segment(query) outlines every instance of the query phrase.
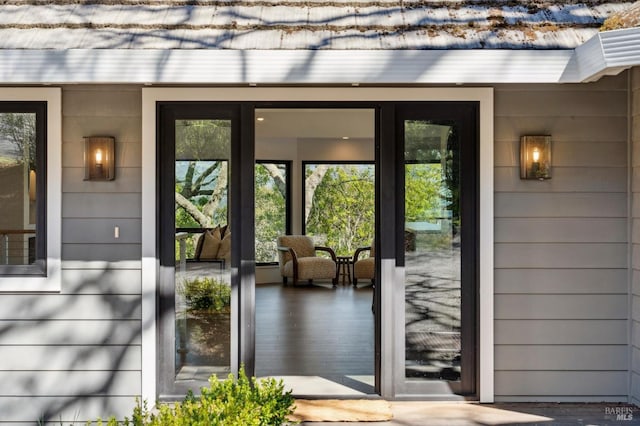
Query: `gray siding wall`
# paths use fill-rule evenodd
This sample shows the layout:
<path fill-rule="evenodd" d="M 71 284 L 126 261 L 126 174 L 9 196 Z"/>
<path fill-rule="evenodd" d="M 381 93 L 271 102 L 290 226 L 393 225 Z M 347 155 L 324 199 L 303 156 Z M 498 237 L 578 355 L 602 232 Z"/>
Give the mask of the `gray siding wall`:
<path fill-rule="evenodd" d="M 495 388 L 497 400 L 590 400 L 627 401 L 629 377 L 628 228 L 627 178 L 627 74 L 584 85 L 499 85 L 495 92 Z M 60 294 L 0 294 L 0 422 L 33 424 L 42 415 L 56 421 L 88 420 L 111 413 L 121 417 L 131 412 L 134 396 L 141 394 L 141 166 L 141 89 L 127 86 L 68 86 L 63 89 L 63 282 Z M 553 179 L 545 182 L 519 180 L 519 137 L 526 134 L 551 134 L 553 138 Z M 83 182 L 83 136 L 115 136 L 116 140 L 116 180 L 111 182 Z M 640 398 L 640 273 L 640 231 L 633 221 L 633 396 L 636 404 Z M 636 69 L 634 87 L 634 148 L 640 144 L 640 75 Z M 633 155 L 634 190 L 640 187 L 640 155 Z M 633 203 L 633 217 L 640 217 L 640 200 Z M 120 239 L 114 239 L 114 226 L 120 227 Z"/>
<path fill-rule="evenodd" d="M 631 73 L 631 136 L 632 194 L 631 215 L 631 241 L 632 245 L 631 268 L 632 289 L 631 302 L 631 377 L 630 402 L 640 406 L 640 68 L 636 67 Z"/>
<path fill-rule="evenodd" d="M 110 414 L 122 417 L 131 413 L 135 396 L 141 392 L 141 89 L 133 87 L 88 86 L 71 86 L 63 88 L 62 254 L 62 292 L 55 294 L 0 294 L 0 422 L 34 424 L 38 418 L 45 417 L 54 422 L 93 419 Z M 116 180 L 108 182 L 85 182 L 83 166 L 83 136 L 114 136 L 116 140 Z M 114 239 L 114 226 L 120 226 L 120 239 Z"/>
<path fill-rule="evenodd" d="M 628 219 L 627 188 L 628 74 L 607 78 L 596 83 L 577 85 L 502 85 L 496 87 L 495 96 L 495 392 L 497 401 L 627 401 L 629 372 L 628 327 Z M 519 140 L 521 135 L 550 134 L 553 140 L 553 178 L 547 182 L 519 180 Z"/>

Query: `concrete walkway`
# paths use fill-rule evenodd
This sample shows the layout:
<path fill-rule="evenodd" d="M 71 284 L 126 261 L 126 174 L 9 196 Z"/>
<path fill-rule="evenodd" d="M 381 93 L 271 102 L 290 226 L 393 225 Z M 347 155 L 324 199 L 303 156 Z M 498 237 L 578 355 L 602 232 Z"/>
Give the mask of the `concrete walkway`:
<path fill-rule="evenodd" d="M 391 402 L 392 411 L 394 416 L 391 421 L 383 422 L 305 422 L 301 424 L 312 426 L 336 426 L 340 424 L 352 426 L 437 426 L 500 425 L 626 425 L 640 425 L 640 408 L 628 404 L 610 403 L 589 403 L 585 404 L 569 403 L 506 403 L 488 404 L 445 402 Z"/>

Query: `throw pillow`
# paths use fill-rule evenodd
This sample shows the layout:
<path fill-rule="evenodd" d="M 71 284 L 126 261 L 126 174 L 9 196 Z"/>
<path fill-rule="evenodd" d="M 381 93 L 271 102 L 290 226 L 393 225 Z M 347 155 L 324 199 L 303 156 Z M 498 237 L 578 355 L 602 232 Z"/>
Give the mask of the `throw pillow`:
<path fill-rule="evenodd" d="M 216 259 L 219 255 L 219 251 L 221 244 L 220 232 L 218 228 L 213 229 L 215 230 L 209 230 L 205 231 L 202 237 L 202 244 L 200 252 L 198 259 L 208 260 L 209 259 Z"/>
<path fill-rule="evenodd" d="M 222 258 L 226 260 L 230 260 L 231 240 L 231 233 L 228 229 L 221 242 L 220 247 L 218 253 L 218 258 Z"/>

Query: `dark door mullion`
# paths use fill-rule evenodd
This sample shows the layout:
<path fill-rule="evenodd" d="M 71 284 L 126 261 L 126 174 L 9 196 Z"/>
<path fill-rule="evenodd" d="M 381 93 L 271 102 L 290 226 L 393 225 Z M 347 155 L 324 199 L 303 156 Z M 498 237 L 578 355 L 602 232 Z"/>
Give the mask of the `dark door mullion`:
<path fill-rule="evenodd" d="M 239 292 L 238 318 L 239 322 L 239 363 L 243 365 L 248 376 L 253 376 L 255 372 L 255 118 L 255 108 L 253 104 L 243 103 L 240 109 L 240 118 L 237 127 L 240 134 L 238 143 L 232 147 L 232 164 L 236 165 L 232 168 L 232 208 L 235 213 L 232 222 L 232 235 L 240 236 L 235 239 L 237 247 L 234 258 L 238 260 L 234 266 L 240 274 L 237 280 Z"/>

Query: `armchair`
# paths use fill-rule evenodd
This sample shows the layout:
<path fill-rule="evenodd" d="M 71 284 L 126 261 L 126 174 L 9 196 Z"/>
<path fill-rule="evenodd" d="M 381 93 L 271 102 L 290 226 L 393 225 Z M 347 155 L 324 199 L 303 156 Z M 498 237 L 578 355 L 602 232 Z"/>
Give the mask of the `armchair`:
<path fill-rule="evenodd" d="M 283 278 L 283 285 L 287 285 L 288 278 L 292 278 L 295 286 L 300 279 L 308 280 L 311 285 L 313 279 L 331 279 L 334 286 L 337 286 L 338 276 L 338 272 L 335 252 L 330 247 L 315 246 L 310 237 L 303 235 L 284 235 L 277 238 L 280 271 Z M 328 252 L 332 259 L 321 257 L 316 255 L 316 251 L 323 251 Z"/>
<path fill-rule="evenodd" d="M 361 247 L 356 250 L 353 257 L 353 284 L 356 288 L 358 279 L 370 279 L 373 286 L 374 285 L 375 275 L 375 262 L 374 241 L 372 245 L 367 247 Z M 364 257 L 360 260 L 360 255 L 368 251 L 369 253 L 368 257 Z"/>

